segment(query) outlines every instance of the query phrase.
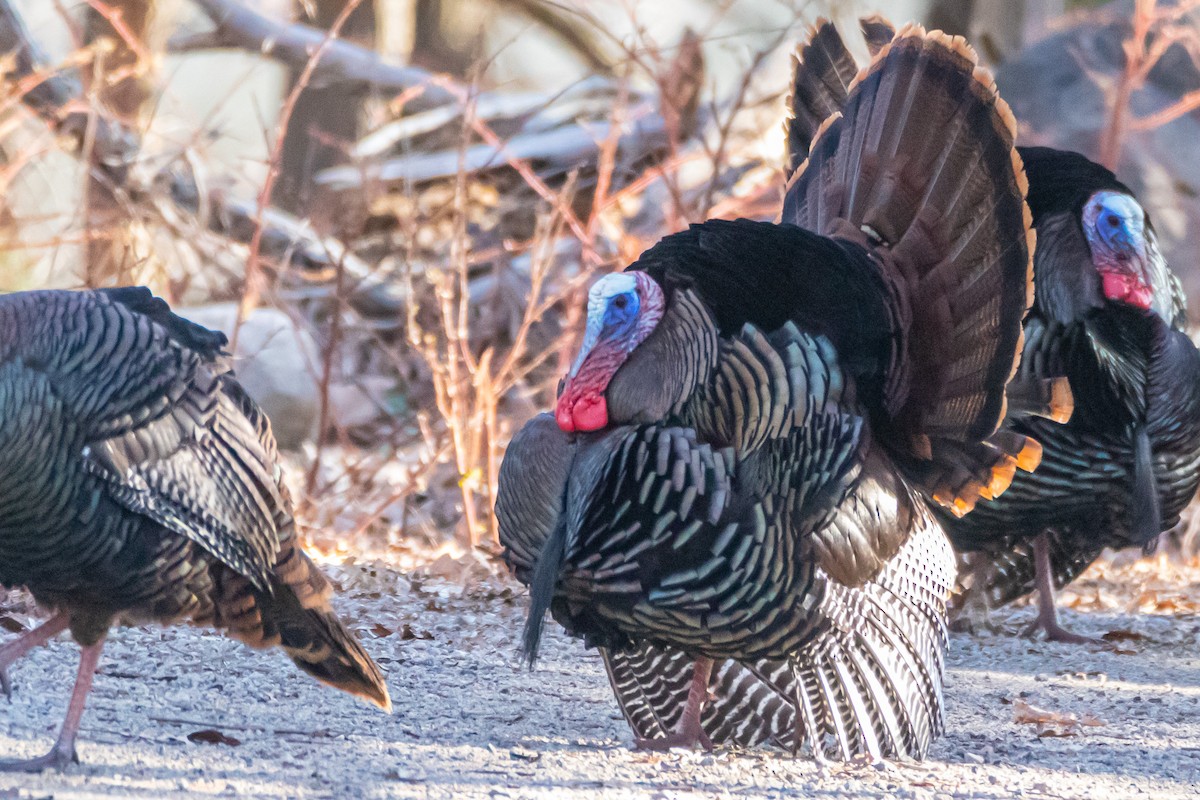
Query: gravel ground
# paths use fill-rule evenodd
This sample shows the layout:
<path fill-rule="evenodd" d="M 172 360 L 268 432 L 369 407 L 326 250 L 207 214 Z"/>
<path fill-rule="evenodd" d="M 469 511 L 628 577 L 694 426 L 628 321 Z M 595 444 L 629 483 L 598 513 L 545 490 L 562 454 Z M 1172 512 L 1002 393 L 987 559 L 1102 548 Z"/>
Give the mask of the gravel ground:
<path fill-rule="evenodd" d="M 597 798 L 840 797 L 881 798 L 1196 798 L 1200 781 L 1200 570 L 1141 563 L 1092 571 L 1067 598 L 1066 624 L 1096 635 L 1119 628 L 1113 647 L 1073 647 L 1020 638 L 1015 633 L 1032 612 L 1024 607 L 994 618 L 999 630 L 952 638 L 947 682 L 948 730 L 924 764 L 819 765 L 775 750 L 651 753 L 635 752 L 595 655 L 554 630 L 543 645 L 543 661 L 530 673 L 515 658 L 525 601 L 521 592 L 502 579 L 469 574 L 453 579 L 354 566 L 331 568 L 345 591 L 340 605 L 387 672 L 396 711 L 390 716 L 306 679 L 279 653 L 258 653 L 211 633 L 182 629 L 123 629 L 112 634 L 83 724 L 79 765 L 58 776 L 0 776 L 0 798 L 181 797 Z M 0 714 L 0 754 L 30 757 L 49 747 L 59 724 L 77 661 L 75 647 L 63 637 L 15 666 L 13 699 Z M 192 742 L 188 735 L 212 728 L 238 744 Z M 20 598 L 10 597 L 3 617 L 31 625 Z M 1051 714 L 1041 726 L 1017 720 L 1041 712 Z"/>

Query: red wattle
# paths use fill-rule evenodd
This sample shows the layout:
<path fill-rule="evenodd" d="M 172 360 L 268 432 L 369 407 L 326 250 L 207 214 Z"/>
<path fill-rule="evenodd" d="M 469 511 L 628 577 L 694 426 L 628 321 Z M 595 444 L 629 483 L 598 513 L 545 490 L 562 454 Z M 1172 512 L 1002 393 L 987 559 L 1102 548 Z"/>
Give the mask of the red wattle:
<path fill-rule="evenodd" d="M 555 416 L 556 421 L 561 430 L 568 433 L 576 431 L 572 414 L 571 403 L 567 395 L 565 394 L 560 397 L 556 407 Z"/>
<path fill-rule="evenodd" d="M 1126 272 L 1101 270 L 1103 294 L 1110 300 L 1125 303 L 1147 311 L 1151 305 L 1153 297 L 1151 289 L 1140 281 L 1137 277 Z"/>
<path fill-rule="evenodd" d="M 602 395 L 586 395 L 577 400 L 572 409 L 572 414 L 575 431 L 586 432 L 600 430 L 607 426 L 608 420 L 606 398 Z"/>
<path fill-rule="evenodd" d="M 555 418 L 558 425 L 563 432 L 588 432 L 602 429 L 608 425 L 607 403 L 604 395 L 587 394 L 580 397 L 574 397 L 566 391 L 560 396 L 555 413 Z"/>

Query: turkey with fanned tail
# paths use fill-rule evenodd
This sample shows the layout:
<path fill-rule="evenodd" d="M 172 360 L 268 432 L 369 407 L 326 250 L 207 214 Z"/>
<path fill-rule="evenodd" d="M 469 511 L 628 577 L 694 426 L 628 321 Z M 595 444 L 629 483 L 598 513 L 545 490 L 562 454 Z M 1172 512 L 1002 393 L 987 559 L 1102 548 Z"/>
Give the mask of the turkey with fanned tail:
<path fill-rule="evenodd" d="M 1045 451 L 1037 473 L 1018 476 L 1002 499 L 980 505 L 968 518 L 943 520 L 963 564 L 959 605 L 966 620 L 1037 590 L 1039 611 L 1035 623 L 1052 641 L 1091 642 L 1060 627 L 1052 593 L 1074 579 L 1108 547 L 1146 546 L 1175 524 L 1200 483 L 1200 354 L 1186 335 L 1186 308 L 1181 284 L 1163 260 L 1150 219 L 1131 191 L 1109 170 L 1077 153 L 1042 147 L 1019 147 L 1029 184 L 1028 202 L 1037 234 L 1035 261 L 1036 299 L 1025 326 L 1026 339 L 1020 371 L 1009 391 L 1010 407 L 1005 429 L 1038 439 Z M 817 126 L 813 117 L 839 107 L 847 98 L 845 75 L 854 71 L 854 61 L 833 25 L 824 22 L 798 55 L 788 136 L 793 161 L 802 160 Z M 877 17 L 862 22 L 869 49 L 878 50 L 892 37 L 892 26 Z"/>
<path fill-rule="evenodd" d="M 1016 383 L 1025 397 L 1073 396 L 1074 414 L 1067 425 L 1054 425 L 1065 416 L 1011 412 L 1005 428 L 1036 438 L 1045 448 L 1042 467 L 1033 475 L 1020 475 L 1004 498 L 981 506 L 971 517 L 943 521 L 964 565 L 959 602 L 965 614 L 998 606 L 1038 590 L 1038 626 L 1055 641 L 1088 642 L 1058 625 L 1053 591 L 1071 582 L 1108 547 L 1147 546 L 1175 524 L 1200 483 L 1200 355 L 1186 334 L 1187 314 L 1181 283 L 1165 262 L 1144 207 L 1111 171 L 1075 152 L 1042 148 L 1019 148 L 1030 187 L 1028 198 L 1039 240 L 1033 268 L 1038 298 L 1026 322 L 1025 352 Z M 795 115 L 787 135 L 796 159 L 815 131 L 811 117 L 846 100 L 843 76 L 854 64 L 832 24 L 819 25 L 808 50 L 800 53 L 793 93 Z M 876 17 L 862 24 L 870 48 L 879 49 L 894 31 Z"/>
<path fill-rule="evenodd" d="M 380 670 L 330 608 L 331 585 L 297 543 L 291 505 L 268 421 L 228 370 L 224 336 L 178 317 L 145 288 L 20 292 L 0 297 L 0 585 L 26 587 L 38 603 L 54 613 L 47 622 L 0 647 L 0 689 L 9 694 L 8 668 L 24 653 L 67 629 L 82 648 L 77 680 L 58 741 L 45 756 L 22 762 L 0 762 L 0 770 L 34 771 L 63 766 L 76 759 L 75 738 L 105 638 L 114 622 L 186 622 L 220 629 L 254 647 L 281 646 L 299 668 L 323 682 L 391 710 L 390 698 Z"/>
<path fill-rule="evenodd" d="M 921 757 L 941 728 L 945 600 L 955 575 L 952 553 L 926 496 L 961 514 L 1005 489 L 1015 469 L 1036 466 L 1037 443 L 997 429 L 1021 345 L 1021 322 L 1031 299 L 1031 230 L 1012 116 L 963 40 L 908 27 L 852 84 L 843 116 L 831 119 L 813 140 L 812 155 L 789 184 L 781 224 L 713 220 L 664 239 L 621 274 L 605 276 L 590 291 L 583 345 L 560 390 L 556 411 L 533 419 L 512 441 L 501 467 L 497 513 L 507 561 L 532 592 L 525 655 L 535 658 L 545 612 L 604 653 L 619 700 L 642 745 L 653 747 L 774 739 L 820 756 Z M 714 715 L 707 691 L 713 685 L 727 687 L 741 717 Z M 773 680 L 788 687 L 797 712 L 789 716 L 763 687 Z M 646 660 L 671 665 L 644 682 Z M 657 698 L 683 690 L 684 702 L 664 707 Z"/>

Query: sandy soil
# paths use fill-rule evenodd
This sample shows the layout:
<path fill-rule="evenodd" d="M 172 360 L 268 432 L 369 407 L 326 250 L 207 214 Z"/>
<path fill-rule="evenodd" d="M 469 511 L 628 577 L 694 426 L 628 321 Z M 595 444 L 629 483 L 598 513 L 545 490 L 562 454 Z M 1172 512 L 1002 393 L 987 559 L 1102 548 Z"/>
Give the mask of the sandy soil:
<path fill-rule="evenodd" d="M 613 798 L 837 797 L 894 798 L 1195 798 L 1200 790 L 1200 571 L 1143 563 L 1095 570 L 1068 595 L 1065 622 L 1086 633 L 1123 632 L 1111 649 L 1048 644 L 1015 635 L 1032 610 L 1023 607 L 998 616 L 999 630 L 952 639 L 947 683 L 948 731 L 925 764 L 818 765 L 774 750 L 652 753 L 634 752 L 596 657 L 555 630 L 543 645 L 544 661 L 531 673 L 515 657 L 526 598 L 505 580 L 468 574 L 453 580 L 348 565 L 331 570 L 345 589 L 341 605 L 388 673 L 396 713 L 384 714 L 306 679 L 279 653 L 257 653 L 209 632 L 128 628 L 112 635 L 83 725 L 81 764 L 58 776 L 0 776 L 0 798 L 180 797 Z M 0 705 L 0 755 L 25 758 L 44 751 L 57 731 L 77 661 L 74 645 L 62 638 L 16 665 L 13 702 Z M 188 735 L 213 728 L 239 745 L 192 742 Z M 30 625 L 19 598 L 10 597 L 3 617 Z M 1024 722 L 1039 709 L 1083 721 Z"/>

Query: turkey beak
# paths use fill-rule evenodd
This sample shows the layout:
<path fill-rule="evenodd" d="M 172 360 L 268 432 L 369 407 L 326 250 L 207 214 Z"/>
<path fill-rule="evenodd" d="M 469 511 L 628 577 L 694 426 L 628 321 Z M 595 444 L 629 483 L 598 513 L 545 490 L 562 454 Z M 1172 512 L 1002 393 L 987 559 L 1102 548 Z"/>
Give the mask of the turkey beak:
<path fill-rule="evenodd" d="M 590 313 L 586 324 L 585 334 L 576 357 L 568 373 L 567 382 L 575 378 L 587 357 L 598 343 L 603 326 L 603 319 Z"/>

